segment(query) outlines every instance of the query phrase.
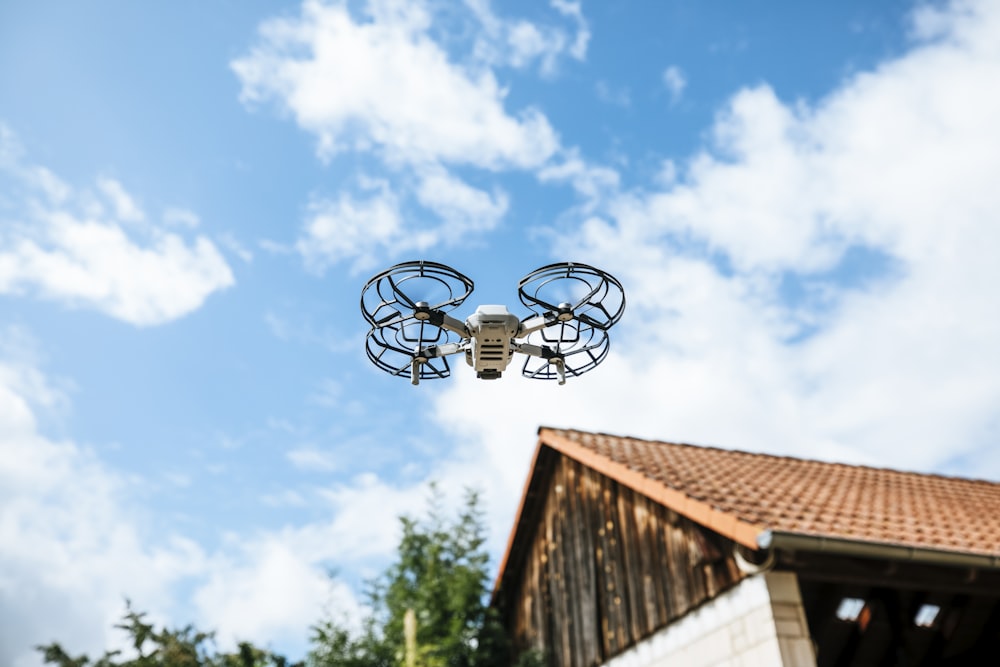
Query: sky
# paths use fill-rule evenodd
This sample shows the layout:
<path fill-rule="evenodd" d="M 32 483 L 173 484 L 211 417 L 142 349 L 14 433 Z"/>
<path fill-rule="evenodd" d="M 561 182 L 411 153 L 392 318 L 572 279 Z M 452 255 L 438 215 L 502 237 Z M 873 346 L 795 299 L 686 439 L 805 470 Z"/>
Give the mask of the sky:
<path fill-rule="evenodd" d="M 996 0 L 792 2 L 388 0 L 277 2 L 222 0 L 161 3 L 4 0 L 0 5 L 0 665 L 40 665 L 34 645 L 58 639 L 72 653 L 98 653 L 124 639 L 113 628 L 127 598 L 157 622 L 216 630 L 220 648 L 247 639 L 300 659 L 312 624 L 327 612 L 357 617 L 363 582 L 391 561 L 401 514 L 421 515 L 433 481 L 455 508 L 468 487 L 482 492 L 494 568 L 507 539 L 541 425 L 1000 481 L 1000 261 L 1000 123 L 1000 4 Z M 521 378 L 514 364 L 500 381 L 483 381 L 461 363 L 449 378 L 414 385 L 376 370 L 365 357 L 360 292 L 369 277 L 396 263 L 420 259 L 446 263 L 475 280 L 476 290 L 457 314 L 463 318 L 481 304 L 503 304 L 522 317 L 515 287 L 524 275 L 554 261 L 584 262 L 610 272 L 623 283 L 628 305 L 601 366 L 564 384 Z"/>

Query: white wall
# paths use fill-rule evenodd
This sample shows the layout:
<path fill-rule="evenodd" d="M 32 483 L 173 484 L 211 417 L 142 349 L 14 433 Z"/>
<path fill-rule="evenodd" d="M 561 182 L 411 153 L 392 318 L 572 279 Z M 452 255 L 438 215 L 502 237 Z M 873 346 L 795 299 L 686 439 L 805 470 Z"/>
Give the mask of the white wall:
<path fill-rule="evenodd" d="M 693 611 L 606 663 L 607 667 L 815 667 L 816 663 L 795 574 L 770 572 L 747 578 L 735 587 Z"/>

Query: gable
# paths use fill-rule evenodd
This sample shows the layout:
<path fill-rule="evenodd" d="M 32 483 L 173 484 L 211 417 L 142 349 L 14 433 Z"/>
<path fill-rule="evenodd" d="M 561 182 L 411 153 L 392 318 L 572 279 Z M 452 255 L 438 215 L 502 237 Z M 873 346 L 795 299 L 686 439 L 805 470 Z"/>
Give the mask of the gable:
<path fill-rule="evenodd" d="M 546 653 L 551 665 L 597 665 L 615 655 L 738 582 L 742 576 L 733 557 L 733 543 L 630 488 L 550 448 L 542 447 L 538 452 L 529 489 L 532 501 L 522 508 L 517 550 L 509 550 L 495 593 L 495 604 L 502 612 L 517 652 L 533 649 Z"/>

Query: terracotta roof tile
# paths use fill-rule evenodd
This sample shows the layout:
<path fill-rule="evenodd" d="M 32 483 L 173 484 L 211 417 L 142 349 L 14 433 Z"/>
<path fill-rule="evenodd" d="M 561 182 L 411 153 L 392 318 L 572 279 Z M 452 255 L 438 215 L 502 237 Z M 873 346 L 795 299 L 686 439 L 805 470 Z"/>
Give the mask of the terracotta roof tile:
<path fill-rule="evenodd" d="M 539 441 L 627 484 L 745 545 L 765 530 L 993 556 L 1000 556 L 1000 483 L 824 462 L 575 431 L 542 428 Z"/>

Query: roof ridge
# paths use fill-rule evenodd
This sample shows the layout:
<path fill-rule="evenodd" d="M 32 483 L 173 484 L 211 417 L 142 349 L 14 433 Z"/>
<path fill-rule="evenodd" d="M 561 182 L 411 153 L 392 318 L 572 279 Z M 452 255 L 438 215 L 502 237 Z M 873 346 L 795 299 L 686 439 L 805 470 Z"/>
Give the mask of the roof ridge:
<path fill-rule="evenodd" d="M 739 454 L 776 460 L 796 461 L 802 463 L 809 463 L 842 468 L 858 469 L 937 479 L 953 482 L 984 484 L 991 486 L 1000 486 L 1000 482 L 982 478 L 975 478 L 932 472 L 926 472 L 881 466 L 876 466 L 836 461 L 826 461 L 822 459 L 730 448 L 720 446 L 661 440 L 616 434 L 598 431 L 586 431 L 577 429 L 541 426 L 538 430 L 539 436 L 544 431 L 581 434 L 579 435 L 605 437 L 625 441 L 641 442 L 651 444 L 715 451 L 727 454 Z"/>

